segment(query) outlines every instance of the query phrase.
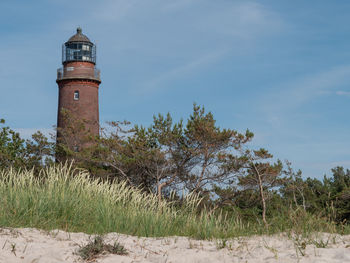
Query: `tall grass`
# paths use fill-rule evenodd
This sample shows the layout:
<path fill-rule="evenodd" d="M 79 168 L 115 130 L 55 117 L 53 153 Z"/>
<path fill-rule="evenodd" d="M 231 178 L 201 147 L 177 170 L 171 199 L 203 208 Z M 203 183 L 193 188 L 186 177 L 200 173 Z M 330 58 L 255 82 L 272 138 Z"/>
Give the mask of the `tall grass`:
<path fill-rule="evenodd" d="M 293 226 L 292 221 L 283 224 L 279 219 L 274 222 L 275 226 L 267 230 L 258 223 L 244 223 L 233 215 L 227 217 L 219 213 L 210 213 L 205 209 L 199 212 L 197 208 L 200 199 L 194 195 L 188 195 L 180 207 L 169 201 L 159 201 L 155 195 L 145 193 L 137 189 L 128 187 L 125 182 L 103 182 L 97 179 L 91 179 L 86 171 L 74 169 L 68 165 L 58 165 L 47 168 L 37 175 L 30 171 L 16 171 L 12 169 L 0 172 L 0 227 L 33 227 L 43 229 L 62 229 L 68 231 L 102 234 L 109 232 L 116 232 L 140 236 L 170 236 L 174 235 L 189 236 L 202 239 L 221 238 L 227 238 L 244 235 L 274 232 Z M 320 230 L 315 228 L 314 221 L 319 219 L 307 218 L 310 230 Z"/>

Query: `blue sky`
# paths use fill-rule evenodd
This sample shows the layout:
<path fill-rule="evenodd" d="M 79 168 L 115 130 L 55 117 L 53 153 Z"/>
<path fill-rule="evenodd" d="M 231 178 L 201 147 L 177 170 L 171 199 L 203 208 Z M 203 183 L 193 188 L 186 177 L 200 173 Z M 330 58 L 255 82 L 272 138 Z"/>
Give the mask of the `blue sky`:
<path fill-rule="evenodd" d="M 170 112 L 176 120 L 189 117 L 194 101 L 212 111 L 220 126 L 244 132 L 248 127 L 255 135 L 253 147 L 265 147 L 282 160 L 287 159 L 292 162 L 294 169 L 302 169 L 304 176 L 320 178 L 336 166 L 350 167 L 349 113 L 350 97 L 350 1 L 300 1 L 266 0 L 262 1 L 208 0 L 53 0 L 0 0 L 0 79 L 0 117 L 6 119 L 7 124 L 21 132 L 25 137 L 39 129 L 48 133 L 56 123 L 58 94 L 55 70 L 61 66 L 61 46 L 75 31 L 77 26 L 81 26 L 84 32 L 97 46 L 97 65 L 101 70 L 102 83 L 100 87 L 100 115 L 101 123 L 114 120 L 128 120 L 136 124 L 150 125 L 153 114 Z"/>

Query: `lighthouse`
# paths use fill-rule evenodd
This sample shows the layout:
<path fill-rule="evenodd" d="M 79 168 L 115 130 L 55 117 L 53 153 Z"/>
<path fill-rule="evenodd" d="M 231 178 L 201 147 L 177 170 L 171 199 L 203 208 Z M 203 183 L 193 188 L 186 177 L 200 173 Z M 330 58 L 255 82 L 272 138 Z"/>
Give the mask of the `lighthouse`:
<path fill-rule="evenodd" d="M 75 35 L 62 45 L 62 67 L 57 70 L 57 81 L 59 91 L 58 102 L 57 133 L 57 142 L 65 144 L 72 150 L 77 151 L 89 144 L 84 139 L 88 135 L 99 136 L 99 102 L 98 98 L 100 81 L 100 72 L 96 67 L 96 48 L 95 44 L 91 42 L 87 36 L 82 33 L 82 29 L 78 27 Z M 65 137 L 63 131 L 77 122 L 83 123 L 83 128 L 79 126 L 79 131 Z"/>

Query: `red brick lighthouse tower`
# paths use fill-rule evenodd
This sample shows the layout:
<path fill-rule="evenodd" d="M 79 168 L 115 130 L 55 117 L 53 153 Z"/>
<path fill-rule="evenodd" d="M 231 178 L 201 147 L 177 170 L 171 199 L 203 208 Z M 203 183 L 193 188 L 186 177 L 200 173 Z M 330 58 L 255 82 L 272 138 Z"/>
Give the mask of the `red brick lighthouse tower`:
<path fill-rule="evenodd" d="M 88 134 L 99 136 L 99 109 L 98 96 L 99 84 L 101 83 L 100 76 L 100 71 L 95 67 L 96 63 L 96 46 L 90 41 L 88 37 L 82 34 L 82 28 L 77 28 L 77 33 L 70 38 L 62 47 L 62 61 L 63 67 L 58 69 L 57 74 L 57 81 L 59 92 L 57 130 L 57 139 L 58 143 L 62 138 L 62 142 L 69 145 L 69 147 L 77 151 L 87 143 L 81 139 Z M 84 122 L 84 128 L 77 134 L 70 135 L 69 138 L 63 138 L 63 130 L 72 125 L 72 119 L 79 120 Z M 67 115 L 71 116 L 67 119 Z"/>

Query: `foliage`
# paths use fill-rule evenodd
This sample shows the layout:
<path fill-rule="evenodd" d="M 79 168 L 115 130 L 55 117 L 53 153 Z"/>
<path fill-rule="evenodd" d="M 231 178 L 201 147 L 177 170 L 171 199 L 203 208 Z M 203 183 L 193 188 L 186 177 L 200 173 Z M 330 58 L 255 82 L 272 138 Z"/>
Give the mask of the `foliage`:
<path fill-rule="evenodd" d="M 328 177 L 324 176 L 323 180 L 321 181 L 315 178 L 307 178 L 305 181 L 307 187 L 305 191 L 306 205 L 307 211 L 314 213 L 324 210 L 329 219 L 335 221 L 339 223 L 344 223 L 350 221 L 350 169 L 345 171 L 343 167 L 337 167 L 332 170 L 332 177 Z"/>
<path fill-rule="evenodd" d="M 77 254 L 84 260 L 90 261 L 95 259 L 100 255 L 104 253 L 108 253 L 122 255 L 126 255 L 127 253 L 126 249 L 122 245 L 117 242 L 116 242 L 112 245 L 104 243 L 103 238 L 103 237 L 98 235 L 93 238 L 87 245 L 83 246 L 78 249 Z"/>
<path fill-rule="evenodd" d="M 53 160 L 52 158 L 54 154 L 54 143 L 51 142 L 39 131 L 33 134 L 31 140 L 25 140 L 21 138 L 19 133 L 14 131 L 10 127 L 6 126 L 1 128 L 0 135 L 0 168 L 10 168 L 10 167 L 31 169 L 33 168 L 39 170 L 43 167 L 47 165 L 52 164 Z M 5 120 L 1 119 L 0 124 L 5 124 Z"/>
<path fill-rule="evenodd" d="M 0 133 L 0 167 L 2 168 L 14 166 L 17 167 L 23 167 L 24 165 L 25 149 L 24 140 L 20 138 L 20 134 L 7 127 L 2 127 Z M 5 124 L 5 120 L 1 119 L 0 124 Z"/>
<path fill-rule="evenodd" d="M 268 226 L 266 218 L 267 202 L 270 196 L 273 192 L 270 190 L 282 185 L 284 180 L 281 178 L 282 164 L 279 160 L 276 164 L 272 164 L 266 160 L 273 157 L 267 150 L 263 149 L 257 150 L 244 150 L 244 157 L 246 160 L 245 169 L 246 167 L 245 173 L 239 176 L 239 182 L 238 184 L 246 190 L 258 191 L 258 199 L 260 200 L 262 208 L 262 219 L 265 225 Z"/>
<path fill-rule="evenodd" d="M 217 217 L 206 210 L 198 211 L 197 208 L 200 200 L 197 195 L 192 194 L 183 197 L 181 203 L 176 203 L 163 200 L 159 201 L 156 195 L 145 193 L 138 189 L 130 187 L 124 182 L 103 182 L 97 179 L 91 179 L 86 171 L 73 169 L 67 166 L 53 166 L 41 171 L 39 176 L 34 174 L 33 170 L 19 172 L 12 169 L 1 171 L 0 176 L 0 226 L 19 227 L 34 227 L 44 229 L 63 229 L 67 231 L 83 231 L 89 233 L 99 233 L 116 232 L 142 236 L 164 236 L 179 235 L 207 239 L 213 237 L 235 236 L 243 229 L 243 225 L 230 220 L 226 221 L 223 217 Z"/>
<path fill-rule="evenodd" d="M 175 124 L 169 113 L 166 117 L 160 114 L 154 117 L 152 125 L 147 128 L 136 125 L 131 129 L 127 129 L 128 122 L 110 122 L 114 131 L 109 134 L 104 133 L 98 138 L 89 138 L 91 144 L 76 152 L 72 150 L 76 141 L 71 139 L 85 129 L 79 119 L 77 125 L 73 115 L 66 130 L 59 131 L 62 143 L 59 143 L 59 147 L 67 158 L 74 159 L 79 167 L 83 167 L 100 177 L 107 175 L 111 178 L 116 178 L 127 180 L 132 186 L 141 186 L 146 190 L 157 193 L 159 199 L 163 194 L 169 195 L 171 191 L 185 189 L 189 192 L 194 191 L 203 194 L 207 193 L 212 184 L 231 185 L 240 170 L 244 160 L 239 155 L 238 148 L 252 139 L 253 135 L 248 129 L 244 135 L 230 129 L 222 129 L 216 126 L 212 113 L 205 113 L 205 109 L 194 104 L 192 113 L 188 119 L 186 125 L 181 120 Z"/>
<path fill-rule="evenodd" d="M 258 233 L 262 231 L 260 225 L 270 226 L 263 231 L 273 232 L 277 229 L 285 229 L 280 220 L 292 221 L 285 215 L 291 215 L 291 211 L 303 211 L 303 222 L 310 225 L 316 220 L 328 224 L 336 224 L 336 228 L 346 231 L 350 217 L 350 171 L 342 167 L 334 167 L 330 176 L 326 176 L 321 180 L 314 178 L 303 178 L 301 171 L 294 171 L 290 162 L 272 161 L 272 155 L 265 149 L 254 150 L 247 146 L 254 136 L 248 129 L 244 134 L 231 129 L 223 129 L 218 126 L 211 112 L 206 112 L 204 108 L 194 104 L 192 113 L 186 120 L 174 121 L 170 114 L 165 115 L 159 114 L 153 117 L 153 123 L 148 127 L 136 125 L 132 126 L 127 122 L 110 122 L 108 129 L 101 129 L 100 136 L 91 135 L 86 130 L 86 121 L 78 118 L 66 111 L 63 115 L 67 124 L 64 129 L 57 129 L 57 143 L 52 142 L 38 131 L 28 140 L 23 140 L 17 132 L 6 126 L 4 120 L 0 119 L 0 170 L 22 176 L 19 170 L 27 171 L 31 170 L 35 180 L 40 179 L 31 197 L 27 201 L 28 192 L 23 192 L 24 205 L 33 209 L 28 212 L 26 208 L 13 206 L 7 210 L 0 210 L 7 215 L 0 220 L 5 225 L 12 220 L 14 225 L 35 225 L 47 228 L 58 224 L 62 227 L 70 220 L 76 221 L 70 229 L 90 229 L 81 219 L 81 215 L 94 220 L 106 220 L 106 226 L 97 226 L 92 223 L 91 229 L 96 232 L 112 230 L 113 220 L 129 221 L 131 217 L 124 210 L 134 211 L 135 204 L 130 206 L 122 206 L 130 202 L 130 196 L 125 198 L 122 205 L 107 204 L 102 201 L 69 189 L 55 194 L 65 196 L 60 204 L 46 196 L 41 186 L 49 176 L 43 169 L 51 169 L 55 156 L 57 162 L 72 161 L 72 168 L 78 168 L 69 173 L 79 175 L 80 167 L 86 170 L 86 177 L 97 180 L 107 188 L 114 188 L 117 181 L 123 182 L 124 187 L 137 190 L 140 199 L 152 197 L 154 207 L 169 201 L 170 213 L 178 213 L 177 209 L 183 212 L 184 198 L 188 192 L 195 194 L 201 201 L 197 203 L 197 209 L 184 213 L 175 220 L 172 216 L 161 214 L 143 214 L 142 208 L 134 219 L 130 221 L 136 225 L 118 225 L 121 232 L 135 231 L 135 226 L 147 226 L 134 232 L 143 235 L 157 235 L 178 234 L 205 237 L 211 236 L 224 237 L 240 233 L 247 233 L 246 226 L 253 227 L 249 233 Z M 28 221 L 22 221 L 15 216 L 20 215 L 25 218 L 28 213 L 32 213 L 36 208 L 39 212 Z M 11 194 L 9 199 L 3 199 L 3 205 L 16 204 Z M 188 228 L 182 232 L 177 229 L 178 225 L 188 224 Z M 194 222 L 198 220 L 197 215 L 205 226 L 195 226 Z M 106 206 L 110 206 L 116 215 L 110 216 Z M 74 199 L 81 200 L 78 206 L 72 204 Z M 58 210 L 45 210 L 49 205 Z M 33 199 L 38 203 L 38 207 L 32 206 Z M 86 201 L 92 207 L 80 205 Z M 75 212 L 70 214 L 63 205 Z M 122 190 L 115 188 L 116 193 L 122 194 Z M 159 224 L 159 228 L 154 224 L 154 217 Z M 101 208 L 96 202 L 106 205 Z M 52 218 L 49 212 L 57 217 Z M 38 220 L 44 218 L 41 224 Z"/>
<path fill-rule="evenodd" d="M 317 231 L 339 231 L 336 226 L 324 218 L 313 215 L 300 209 L 295 212 L 284 209 L 274 213 L 270 218 L 271 226 L 267 230 L 259 219 L 254 222 L 242 221 L 236 213 L 225 214 L 219 211 L 215 212 L 206 208 L 199 209 L 200 198 L 196 195 L 185 196 L 180 203 L 169 200 L 159 200 L 156 195 L 150 194 L 128 186 L 125 182 L 103 182 L 97 179 L 91 179 L 85 170 L 75 170 L 68 166 L 53 166 L 40 171 L 40 176 L 34 174 L 32 170 L 19 172 L 12 169 L 0 172 L 0 227 L 33 227 L 43 229 L 62 229 L 66 231 L 83 232 L 94 234 L 102 234 L 110 232 L 116 232 L 146 237 L 155 236 L 187 236 L 202 239 L 210 239 L 214 238 L 225 239 L 243 235 L 264 234 L 293 231 L 306 235 L 310 232 Z M 346 226 L 343 233 L 348 233 L 350 229 Z"/>
<path fill-rule="evenodd" d="M 291 163 L 288 161 L 286 161 L 286 168 L 287 169 L 282 172 L 286 175 L 286 179 L 282 188 L 281 187 L 281 192 L 288 201 L 289 199 L 289 206 L 296 208 L 300 206 L 302 206 L 304 210 L 305 212 L 306 210 L 306 205 L 305 192 L 307 188 L 307 184 L 306 183 L 302 178 L 302 173 L 299 169 L 296 173 L 291 166 Z"/>

